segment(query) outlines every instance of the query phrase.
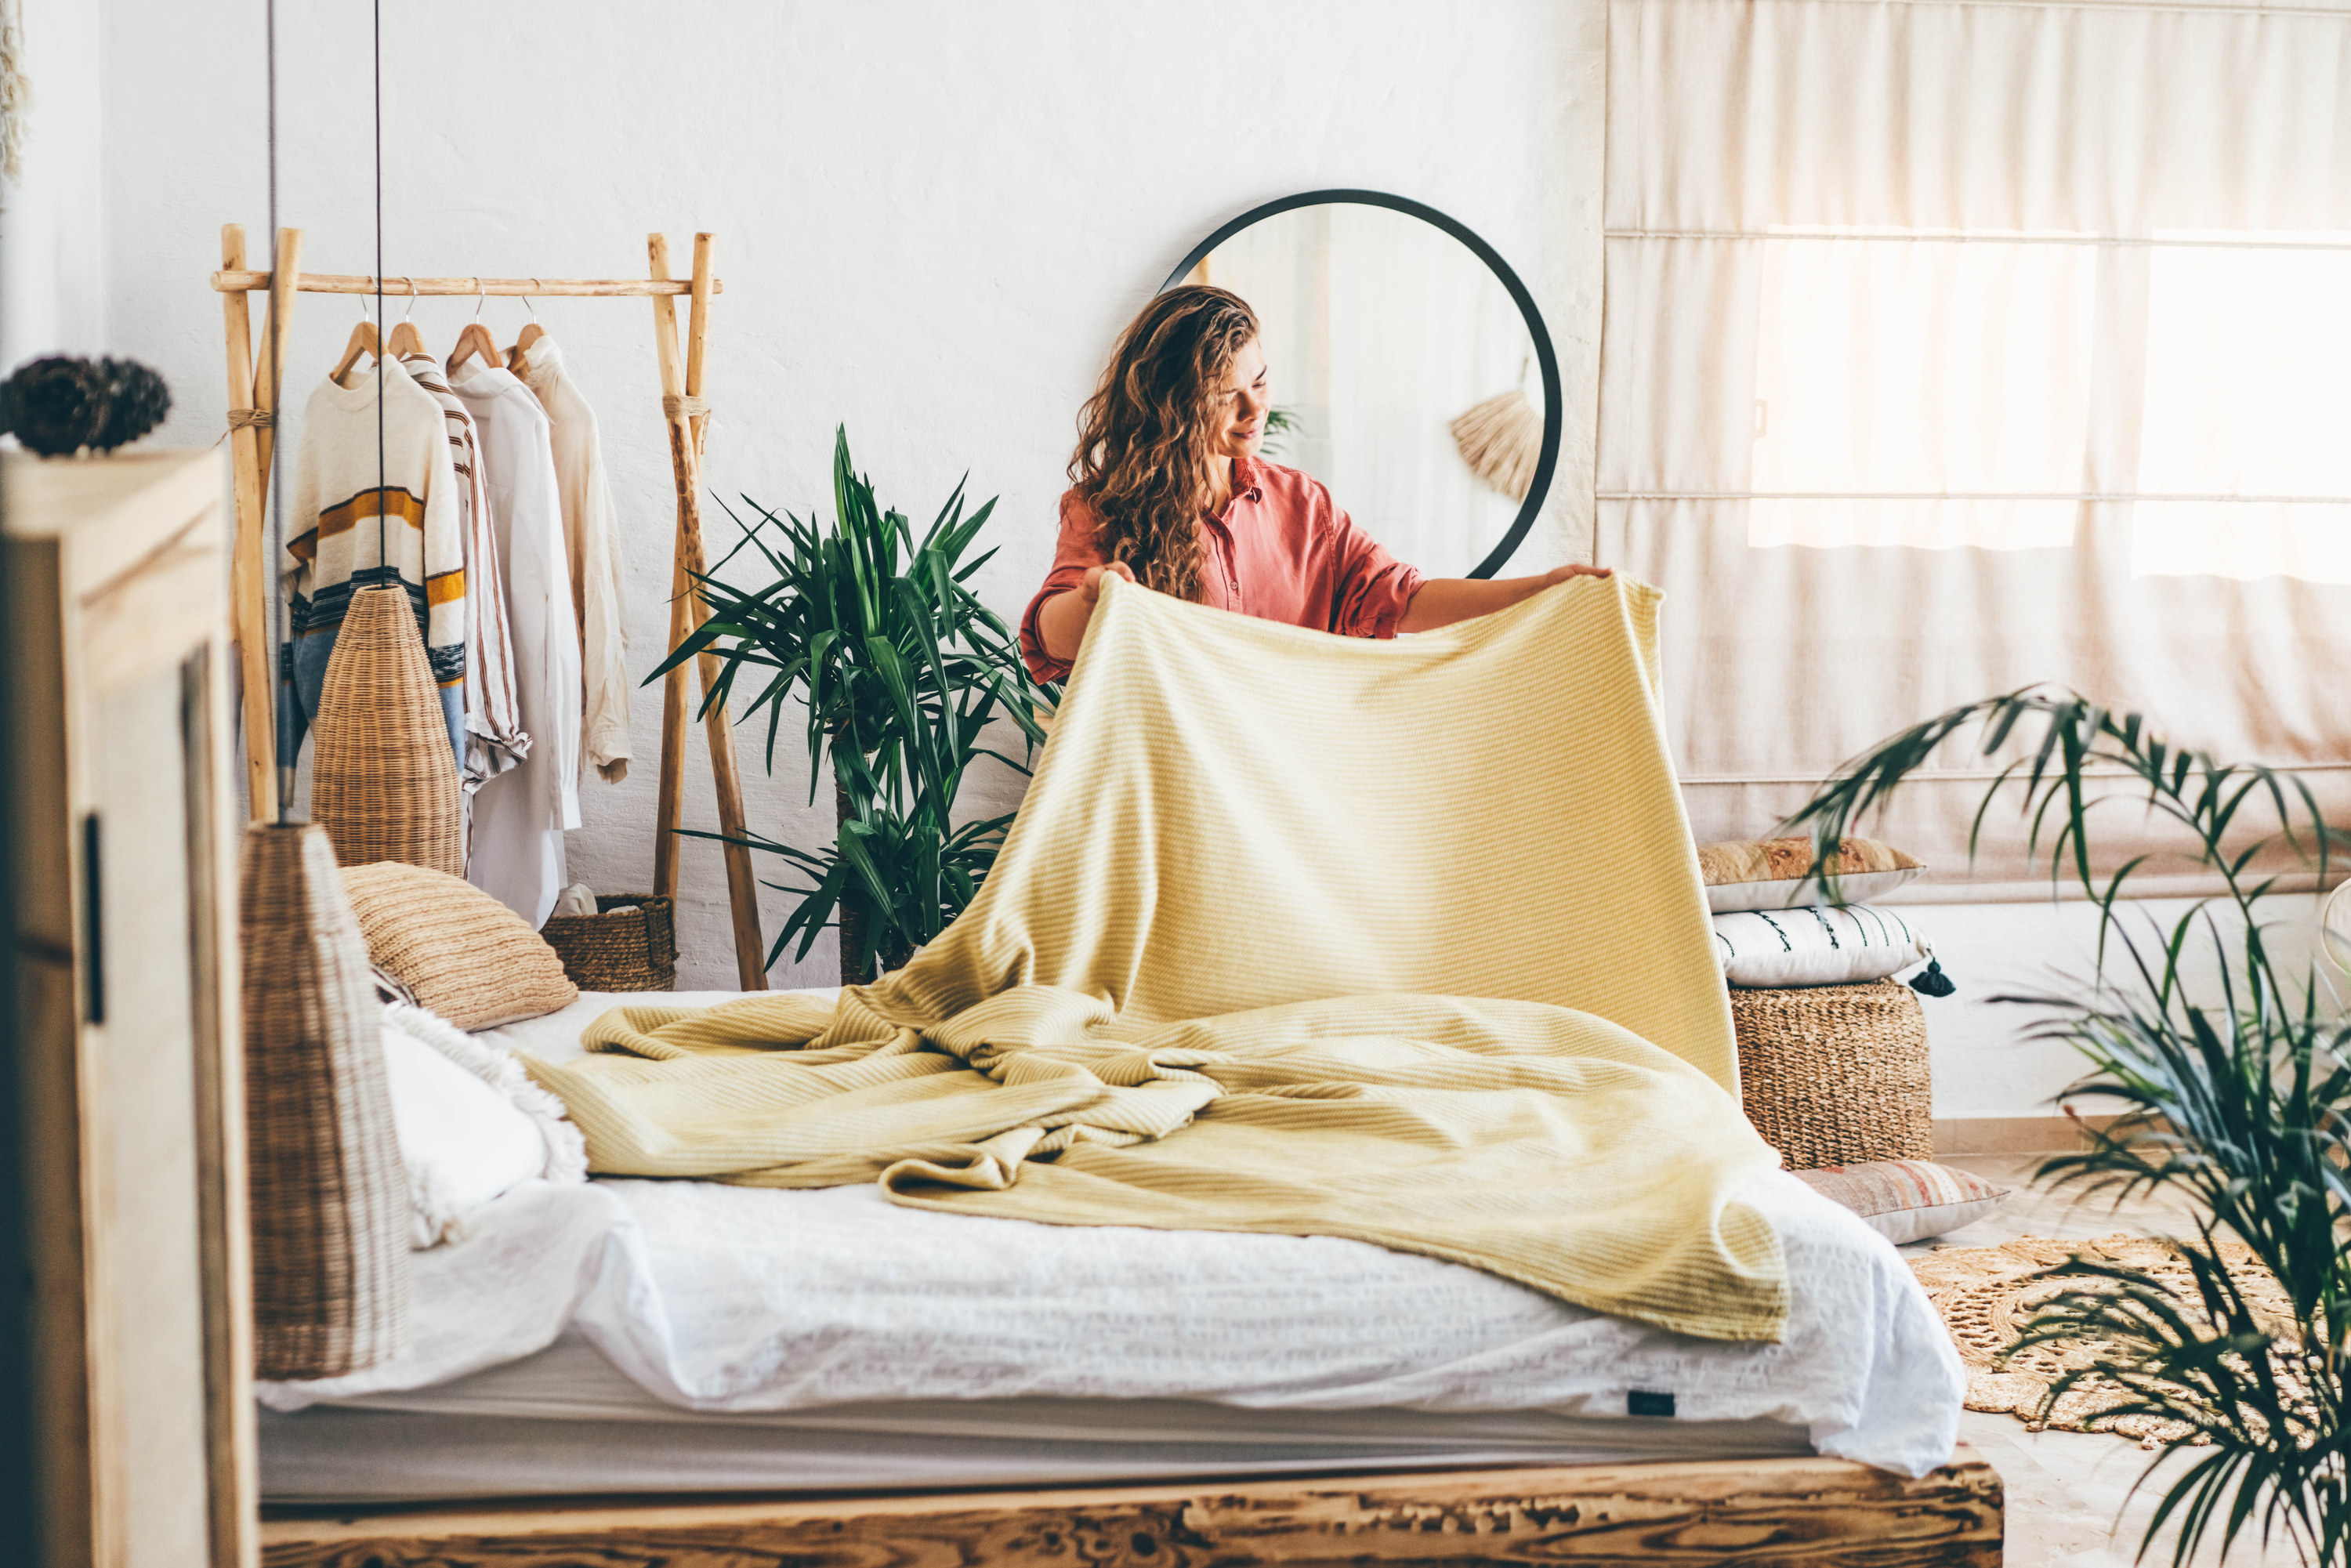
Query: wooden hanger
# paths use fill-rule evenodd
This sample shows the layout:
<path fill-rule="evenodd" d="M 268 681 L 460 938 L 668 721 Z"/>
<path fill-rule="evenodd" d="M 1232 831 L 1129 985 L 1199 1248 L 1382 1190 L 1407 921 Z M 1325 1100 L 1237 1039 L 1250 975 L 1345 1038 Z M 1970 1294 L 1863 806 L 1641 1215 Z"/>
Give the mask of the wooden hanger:
<path fill-rule="evenodd" d="M 353 329 L 341 357 L 330 373 L 330 379 L 339 382 L 354 366 L 363 354 L 381 358 L 381 351 L 374 322 L 363 319 Z"/>
<path fill-rule="evenodd" d="M 547 334 L 536 322 L 526 325 L 518 335 L 516 342 L 508 351 L 507 361 L 508 369 L 519 369 L 527 359 L 528 351 L 535 343 Z"/>
<path fill-rule="evenodd" d="M 485 287 L 479 297 L 475 319 L 462 330 L 444 369 L 452 377 L 469 355 L 478 355 L 486 366 L 502 369 L 505 360 L 488 329 L 479 319 L 482 305 L 487 299 Z"/>
<path fill-rule="evenodd" d="M 413 311 L 416 298 L 415 287 L 412 277 L 409 282 L 409 306 L 401 321 L 393 328 L 388 350 L 395 357 L 412 354 L 423 354 L 427 352 L 420 332 L 411 323 L 409 316 Z"/>
<path fill-rule="evenodd" d="M 470 322 L 463 330 L 446 364 L 446 371 L 453 375 L 470 354 L 478 356 L 485 365 L 494 368 L 502 368 L 503 358 L 487 329 L 478 322 Z"/>
<path fill-rule="evenodd" d="M 522 368 L 529 348 L 547 334 L 537 320 L 534 301 L 526 295 L 525 301 L 531 313 L 531 319 L 521 329 L 513 347 L 508 351 L 507 362 L 508 370 L 518 371 Z M 540 280 L 535 277 L 532 281 L 537 285 Z"/>

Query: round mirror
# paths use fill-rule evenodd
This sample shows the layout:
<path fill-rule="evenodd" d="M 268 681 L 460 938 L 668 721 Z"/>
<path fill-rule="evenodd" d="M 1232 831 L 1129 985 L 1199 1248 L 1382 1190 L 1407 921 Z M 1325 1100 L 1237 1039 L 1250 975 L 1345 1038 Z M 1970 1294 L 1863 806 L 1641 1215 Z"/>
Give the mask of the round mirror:
<path fill-rule="evenodd" d="M 1161 287 L 1206 282 L 1238 293 L 1258 314 L 1273 396 L 1262 455 L 1322 480 L 1340 507 L 1395 554 L 1431 577 L 1491 576 L 1510 559 L 1540 510 L 1556 463 L 1562 430 L 1558 364 L 1539 312 L 1518 277 L 1485 241 L 1458 222 L 1421 204 L 1383 193 L 1341 190 L 1301 193 L 1253 209 L 1222 226 L 1191 252 Z"/>

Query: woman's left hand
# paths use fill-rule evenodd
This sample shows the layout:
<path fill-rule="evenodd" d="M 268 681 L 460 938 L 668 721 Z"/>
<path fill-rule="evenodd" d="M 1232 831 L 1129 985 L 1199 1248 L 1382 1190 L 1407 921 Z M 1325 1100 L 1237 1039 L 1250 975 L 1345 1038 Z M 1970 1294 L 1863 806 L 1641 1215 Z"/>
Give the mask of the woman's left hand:
<path fill-rule="evenodd" d="M 1501 580 L 1425 579 L 1396 624 L 1402 632 L 1423 632 L 1499 611 L 1562 581 L 1578 577 L 1608 578 L 1614 574 L 1611 569 L 1573 563 L 1537 576 Z"/>

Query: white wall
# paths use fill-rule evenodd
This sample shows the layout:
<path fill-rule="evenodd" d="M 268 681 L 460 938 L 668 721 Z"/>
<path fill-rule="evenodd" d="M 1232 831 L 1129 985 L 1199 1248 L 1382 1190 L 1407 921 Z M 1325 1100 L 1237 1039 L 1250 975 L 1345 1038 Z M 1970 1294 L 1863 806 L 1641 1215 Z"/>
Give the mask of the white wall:
<path fill-rule="evenodd" d="M 94 353 L 107 349 L 105 243 L 101 193 L 104 142 L 100 114 L 102 65 L 100 13 L 86 0 L 20 0 L 22 65 L 34 94 L 26 135 L 24 179 L 20 185 L 0 181 L 0 374 L 28 359 L 52 352 Z"/>
<path fill-rule="evenodd" d="M 2062 1092 L 2084 1074 L 2082 1060 L 2069 1048 L 2028 1038 L 2040 1009 L 1995 1000 L 1998 996 L 2085 996 L 2096 972 L 2099 918 L 2095 904 L 2075 901 L 1904 906 L 1900 913 L 1932 942 L 1939 962 L 1959 988 L 1949 998 L 1923 999 L 1932 1056 L 1935 1113 L 1938 1118 L 2050 1115 Z M 2282 895 L 2263 902 L 2261 916 L 2269 947 L 2287 975 L 2298 976 L 2317 961 L 2316 896 Z M 2119 927 L 2160 967 L 2160 941 L 2193 906 L 2187 899 L 2150 899 L 2124 909 Z M 2202 928 L 2182 959 L 2191 995 L 2204 1000 L 2217 997 L 2218 963 L 2208 936 Z M 2323 999 L 2339 1012 L 2343 973 L 2318 964 Z M 2130 958 L 2123 946 L 2110 938 L 2106 958 L 2109 977 L 2128 977 Z M 2240 926 L 2226 918 L 2216 923 L 2233 949 L 2241 953 Z M 2102 1105 L 2086 1100 L 2076 1108 L 2095 1114 Z"/>
<path fill-rule="evenodd" d="M 1427 201 L 1482 232 L 1529 281 L 1562 352 L 1573 413 L 1553 516 L 1520 558 L 1531 567 L 1563 559 L 1587 523 L 1597 298 L 1601 7 L 1585 0 L 1483 0 L 1473 13 L 1406 0 L 1125 6 L 1038 0 L 612 5 L 392 0 L 384 6 L 384 273 L 635 275 L 650 229 L 667 228 L 680 266 L 693 230 L 715 230 L 723 295 L 711 336 L 709 482 L 778 507 L 823 509 L 832 427 L 842 421 L 887 502 L 926 518 L 967 469 L 976 498 L 998 494 L 998 556 L 977 585 L 999 612 L 1017 614 L 1048 563 L 1075 413 L 1115 332 L 1197 237 L 1249 205 L 1306 187 L 1380 187 Z M 162 370 L 177 401 L 164 440 L 211 443 L 225 410 L 218 299 L 204 286 L 225 220 L 264 235 L 263 8 L 258 0 L 104 0 L 111 345 Z M 342 0 L 279 6 L 282 220 L 305 228 L 308 270 L 372 272 L 368 5 Z M 646 303 L 566 300 L 539 306 L 599 408 L 622 509 L 633 672 L 650 670 L 664 634 L 673 507 Z M 636 768 L 622 787 L 588 786 L 573 869 L 604 892 L 649 887 L 659 693 L 640 695 Z M 716 846 L 694 842 L 684 851 L 680 984 L 733 983 L 724 882 Z M 771 780 L 746 731 L 749 818 L 757 831 L 810 845 L 831 839 L 829 790 L 810 810 L 801 753 L 781 745 Z M 297 409 L 357 319 L 350 301 L 308 296 L 291 339 L 288 399 Z M 472 307 L 428 299 L 414 317 L 439 350 Z M 687 825 L 716 825 L 699 740 L 688 774 Z M 776 983 L 815 983 L 836 971 L 830 937 L 801 965 L 778 965 Z M 1019 780 L 1001 773 L 974 807 L 1007 810 Z M 502 341 L 524 318 L 513 300 L 488 307 Z M 762 916 L 772 936 L 788 904 L 770 892 Z"/>

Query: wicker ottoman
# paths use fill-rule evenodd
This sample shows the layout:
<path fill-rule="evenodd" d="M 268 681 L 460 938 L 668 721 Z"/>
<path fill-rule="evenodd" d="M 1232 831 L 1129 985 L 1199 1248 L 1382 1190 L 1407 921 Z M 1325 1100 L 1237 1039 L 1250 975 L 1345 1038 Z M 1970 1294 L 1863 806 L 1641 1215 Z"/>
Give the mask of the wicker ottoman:
<path fill-rule="evenodd" d="M 1877 983 L 1792 988 L 1732 988 L 1729 993 L 1737 1037 L 1742 1093 L 1746 1113 L 1763 1138 L 1782 1153 L 1789 1168 L 1802 1170 L 1880 1160 L 1932 1158 L 1931 1082 L 1926 1025 L 1917 995 L 1896 980 Z"/>

